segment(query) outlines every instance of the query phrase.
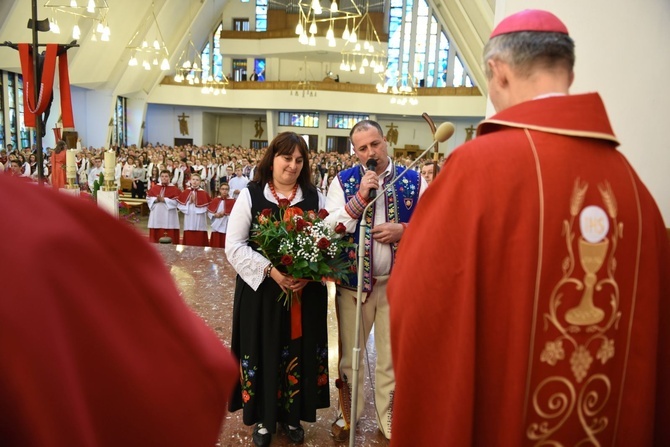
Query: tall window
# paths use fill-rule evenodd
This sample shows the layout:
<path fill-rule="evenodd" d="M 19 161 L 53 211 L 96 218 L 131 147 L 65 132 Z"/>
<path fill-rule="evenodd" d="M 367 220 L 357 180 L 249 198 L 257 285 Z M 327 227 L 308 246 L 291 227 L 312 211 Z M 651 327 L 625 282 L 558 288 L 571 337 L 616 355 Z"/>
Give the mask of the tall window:
<path fill-rule="evenodd" d="M 233 21 L 233 30 L 236 31 L 249 31 L 249 19 L 247 18 L 234 18 Z"/>
<path fill-rule="evenodd" d="M 265 75 L 266 61 L 263 57 L 262 59 L 254 59 L 254 72 L 256 76 L 255 77 L 257 81 L 265 81 Z"/>
<path fill-rule="evenodd" d="M 454 67 L 449 67 L 450 53 L 450 44 L 445 31 L 437 21 L 430 7 L 425 0 L 390 0 L 389 15 L 389 31 L 387 85 L 392 86 L 412 84 L 419 86 L 432 87 L 459 86 L 463 85 L 472 86 L 472 81 L 458 57 L 454 57 Z M 459 63 L 461 72 L 456 73 Z"/>
<path fill-rule="evenodd" d="M 127 104 L 127 98 L 120 96 L 117 97 L 115 112 L 113 116 L 113 127 L 114 129 L 111 143 L 123 147 L 127 147 L 127 116 L 126 112 Z"/>
<path fill-rule="evenodd" d="M 219 81 L 223 79 L 223 67 L 222 69 L 223 58 L 221 54 L 220 41 L 220 36 L 223 29 L 223 25 L 221 21 L 216 28 L 211 34 L 201 53 L 202 65 L 202 79 L 206 80 L 211 74 L 215 80 Z"/>
<path fill-rule="evenodd" d="M 4 111 L 4 90 L 3 77 L 3 73 L 4 72 L 0 71 L 0 148 L 5 148 L 5 132 Z"/>
<path fill-rule="evenodd" d="M 18 148 L 17 139 L 17 120 L 16 97 L 16 82 L 15 80 L 18 75 L 12 73 L 8 73 L 8 86 L 7 84 L 9 115 L 9 131 L 7 135 L 7 144 L 12 144 L 14 148 Z"/>
<path fill-rule="evenodd" d="M 24 110 L 24 98 L 23 79 L 22 75 L 18 75 L 17 90 L 17 94 L 18 122 L 18 126 L 20 141 L 20 148 L 25 148 L 31 146 L 30 139 L 30 131 L 25 127 Z"/>
<path fill-rule="evenodd" d="M 222 66 L 223 58 L 221 53 L 220 40 L 220 36 L 223 29 L 223 25 L 221 22 L 213 34 L 212 38 L 213 38 L 214 51 L 212 57 L 213 77 L 217 80 L 223 80 L 223 70 Z"/>
<path fill-rule="evenodd" d="M 256 31 L 259 32 L 263 31 L 267 31 L 267 20 L 268 0 L 256 0 L 256 10 L 255 8 L 256 16 Z"/>

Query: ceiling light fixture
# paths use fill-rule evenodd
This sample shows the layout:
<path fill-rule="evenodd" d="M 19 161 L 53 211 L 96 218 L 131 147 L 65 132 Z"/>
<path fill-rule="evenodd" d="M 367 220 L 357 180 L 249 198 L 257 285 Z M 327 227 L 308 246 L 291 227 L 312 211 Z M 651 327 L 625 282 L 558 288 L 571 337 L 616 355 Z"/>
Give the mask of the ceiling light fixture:
<path fill-rule="evenodd" d="M 139 55 L 144 58 L 143 67 L 148 70 L 151 69 L 151 65 L 148 60 L 161 60 L 160 67 L 161 71 L 166 71 L 170 70 L 170 66 L 169 59 L 170 55 L 166 45 L 156 17 L 154 3 L 152 0 L 151 10 L 151 14 L 146 17 L 142 25 L 133 36 L 127 46 L 135 58 Z M 153 44 L 149 45 L 146 39 L 146 35 L 151 28 L 155 28 L 155 34 Z M 129 62 L 129 66 L 133 66 L 132 57 Z"/>
<path fill-rule="evenodd" d="M 89 19 L 97 22 L 97 26 L 92 27 L 91 41 L 109 41 L 111 33 L 110 29 L 107 23 L 107 15 L 109 10 L 109 6 L 106 0 L 88 0 L 87 2 L 83 0 L 79 3 L 75 0 L 47 0 L 44 6 L 52 9 L 56 13 L 62 13 L 72 15 L 78 18 L 72 29 L 72 35 L 75 40 L 81 38 L 81 29 L 85 21 Z M 51 26 L 51 31 L 55 33 L 60 33 L 60 28 Z"/>

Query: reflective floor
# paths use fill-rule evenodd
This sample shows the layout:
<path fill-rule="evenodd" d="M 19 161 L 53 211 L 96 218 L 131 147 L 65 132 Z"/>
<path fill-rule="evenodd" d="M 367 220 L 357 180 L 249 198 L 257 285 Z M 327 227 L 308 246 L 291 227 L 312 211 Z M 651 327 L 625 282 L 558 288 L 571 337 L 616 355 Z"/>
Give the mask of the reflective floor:
<path fill-rule="evenodd" d="M 186 303 L 215 331 L 226 346 L 230 345 L 233 297 L 235 273 L 227 261 L 223 249 L 216 249 L 175 245 L 155 245 L 156 249 L 161 253 L 177 284 Z M 334 383 L 337 376 L 337 327 L 334 302 L 334 287 L 329 287 L 329 311 L 328 318 L 329 340 L 329 363 L 331 394 L 331 408 L 317 411 L 317 422 L 312 424 L 302 423 L 305 430 L 305 446 L 346 446 L 349 442 L 337 442 L 330 435 L 330 427 L 336 416 L 336 408 L 338 400 Z M 372 334 L 366 345 L 369 362 L 360 366 L 366 371 L 366 378 L 363 390 L 365 394 L 365 409 L 357 431 L 356 446 L 388 446 L 388 442 L 377 428 L 374 412 L 372 387 L 370 377 L 374 377 L 374 364 L 376 356 L 374 349 L 374 342 Z M 234 446 L 253 446 L 251 438 L 252 428 L 243 425 L 240 411 L 227 415 L 218 445 L 223 447 Z M 279 429 L 272 441 L 272 446 L 288 446 L 293 445 Z"/>

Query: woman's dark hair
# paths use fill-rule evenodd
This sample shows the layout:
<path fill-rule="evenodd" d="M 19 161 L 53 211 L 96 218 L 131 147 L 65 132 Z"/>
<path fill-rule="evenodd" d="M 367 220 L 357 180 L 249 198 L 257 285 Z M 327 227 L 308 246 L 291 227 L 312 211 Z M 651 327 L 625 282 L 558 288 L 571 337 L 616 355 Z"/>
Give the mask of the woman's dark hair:
<path fill-rule="evenodd" d="M 59 153 L 67 148 L 66 142 L 63 140 L 59 140 L 56 144 L 54 151 L 55 153 Z"/>
<path fill-rule="evenodd" d="M 272 179 L 272 170 L 274 158 L 277 156 L 292 155 L 297 146 L 303 159 L 303 167 L 298 177 L 297 182 L 303 191 L 314 190 L 315 188 L 311 179 L 311 172 L 309 164 L 309 155 L 307 145 L 303 138 L 293 132 L 283 132 L 276 136 L 270 143 L 256 169 L 253 181 L 263 187 Z"/>

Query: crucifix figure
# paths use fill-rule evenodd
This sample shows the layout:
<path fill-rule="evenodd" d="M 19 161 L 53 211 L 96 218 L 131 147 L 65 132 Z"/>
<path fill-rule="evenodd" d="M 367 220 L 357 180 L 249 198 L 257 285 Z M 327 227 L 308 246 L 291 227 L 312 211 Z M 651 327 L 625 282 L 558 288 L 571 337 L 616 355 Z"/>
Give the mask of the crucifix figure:
<path fill-rule="evenodd" d="M 255 122 L 255 134 L 254 138 L 261 138 L 263 134 L 264 130 L 262 126 L 263 119 L 260 116 Z"/>
<path fill-rule="evenodd" d="M 189 134 L 187 117 L 188 118 L 190 117 L 184 114 L 186 113 L 182 113 L 182 114 L 178 116 L 179 123 L 179 127 L 181 135 L 187 135 Z"/>
<path fill-rule="evenodd" d="M 464 130 L 466 130 L 466 137 L 465 141 L 469 141 L 471 140 L 476 129 L 475 129 L 473 125 L 472 125 Z"/>
<path fill-rule="evenodd" d="M 387 131 L 386 138 L 388 143 L 395 145 L 397 144 L 398 134 L 398 129 L 397 131 L 398 126 L 396 126 L 392 123 L 388 126 L 389 130 Z"/>

